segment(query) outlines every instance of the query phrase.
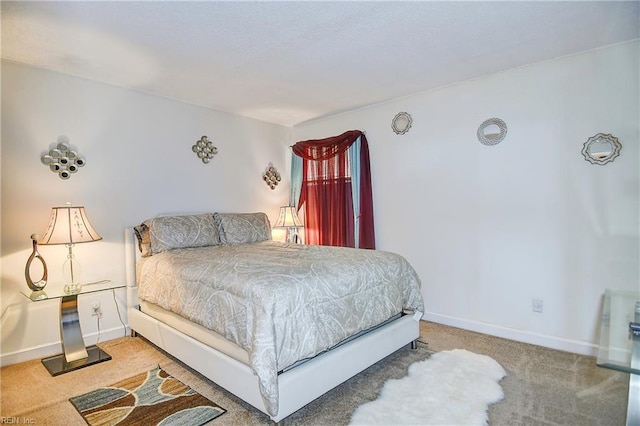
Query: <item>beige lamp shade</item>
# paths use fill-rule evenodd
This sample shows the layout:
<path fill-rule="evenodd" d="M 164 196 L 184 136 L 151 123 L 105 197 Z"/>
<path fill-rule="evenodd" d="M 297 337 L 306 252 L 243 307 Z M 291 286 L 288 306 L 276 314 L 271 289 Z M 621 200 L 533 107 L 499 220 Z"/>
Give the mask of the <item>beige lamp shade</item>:
<path fill-rule="evenodd" d="M 72 244 L 90 242 L 101 240 L 102 238 L 94 229 L 89 221 L 84 207 L 76 207 L 67 206 L 63 207 L 53 207 L 51 213 L 49 224 L 46 231 L 43 236 L 39 239 L 38 243 L 43 245 L 66 244 Z"/>
<path fill-rule="evenodd" d="M 304 227 L 302 223 L 298 217 L 294 206 L 281 206 L 280 209 L 279 216 L 273 228 L 286 228 L 286 241 L 290 243 L 299 243 L 300 239 L 298 235 L 297 229 Z"/>
<path fill-rule="evenodd" d="M 304 226 L 298 217 L 294 206 L 281 206 L 280 209 L 279 216 L 274 226 L 280 228 L 300 228 Z"/>

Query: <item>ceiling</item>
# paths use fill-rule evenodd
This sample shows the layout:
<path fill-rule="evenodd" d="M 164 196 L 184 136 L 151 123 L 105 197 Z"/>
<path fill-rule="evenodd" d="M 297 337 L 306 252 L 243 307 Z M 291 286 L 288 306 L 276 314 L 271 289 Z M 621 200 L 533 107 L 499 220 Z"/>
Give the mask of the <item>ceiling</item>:
<path fill-rule="evenodd" d="M 640 34 L 639 1 L 484 2 L 326 1 L 222 1 L 178 2 L 152 1 L 2 2 L 2 58 L 55 71 L 145 92 L 252 118 L 288 126 L 520 66 L 638 38 Z"/>

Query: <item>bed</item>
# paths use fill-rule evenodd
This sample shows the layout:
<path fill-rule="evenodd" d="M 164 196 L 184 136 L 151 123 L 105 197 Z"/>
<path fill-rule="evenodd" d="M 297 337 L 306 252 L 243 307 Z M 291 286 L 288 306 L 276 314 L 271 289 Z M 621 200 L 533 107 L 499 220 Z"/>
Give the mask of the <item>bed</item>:
<path fill-rule="evenodd" d="M 131 329 L 278 422 L 336 386 L 407 344 L 414 344 L 419 335 L 419 320 L 424 309 L 418 276 L 403 256 L 383 251 L 290 244 L 273 241 L 268 217 L 263 213 L 223 214 L 222 213 L 156 217 L 126 231 L 128 321 Z"/>

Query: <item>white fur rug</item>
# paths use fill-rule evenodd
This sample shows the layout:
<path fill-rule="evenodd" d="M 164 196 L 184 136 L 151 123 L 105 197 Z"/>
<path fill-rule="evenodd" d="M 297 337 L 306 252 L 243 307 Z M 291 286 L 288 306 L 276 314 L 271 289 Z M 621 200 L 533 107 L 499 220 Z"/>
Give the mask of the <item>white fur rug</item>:
<path fill-rule="evenodd" d="M 487 406 L 503 399 L 504 395 L 501 387 L 498 383 L 506 374 L 502 366 L 490 357 L 459 349 L 436 353 L 426 360 L 414 363 L 409 368 L 407 376 L 401 379 L 391 379 L 385 383 L 378 398 L 357 408 L 351 419 L 351 425 L 487 425 Z"/>

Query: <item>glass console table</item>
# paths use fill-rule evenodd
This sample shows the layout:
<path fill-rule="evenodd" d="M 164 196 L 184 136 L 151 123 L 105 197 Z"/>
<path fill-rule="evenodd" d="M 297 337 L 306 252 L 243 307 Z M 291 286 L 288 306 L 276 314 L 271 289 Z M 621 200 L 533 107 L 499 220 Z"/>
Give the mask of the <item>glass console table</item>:
<path fill-rule="evenodd" d="M 110 281 L 100 281 L 95 283 L 83 284 L 80 290 L 70 293 L 66 293 L 61 289 L 48 289 L 33 292 L 23 291 L 22 294 L 33 302 L 39 302 L 49 300 L 60 300 L 60 330 L 63 353 L 58 355 L 42 359 L 42 362 L 52 376 L 58 375 L 101 362 L 110 360 L 111 356 L 94 344 L 86 348 L 82 334 L 77 307 L 77 300 L 79 295 L 117 289 L 126 287 L 126 285 L 114 283 Z"/>
<path fill-rule="evenodd" d="M 635 425 L 640 425 L 640 292 L 606 289 L 601 321 L 600 340 L 597 361 L 597 365 L 624 372 L 630 373 L 626 426 Z"/>

